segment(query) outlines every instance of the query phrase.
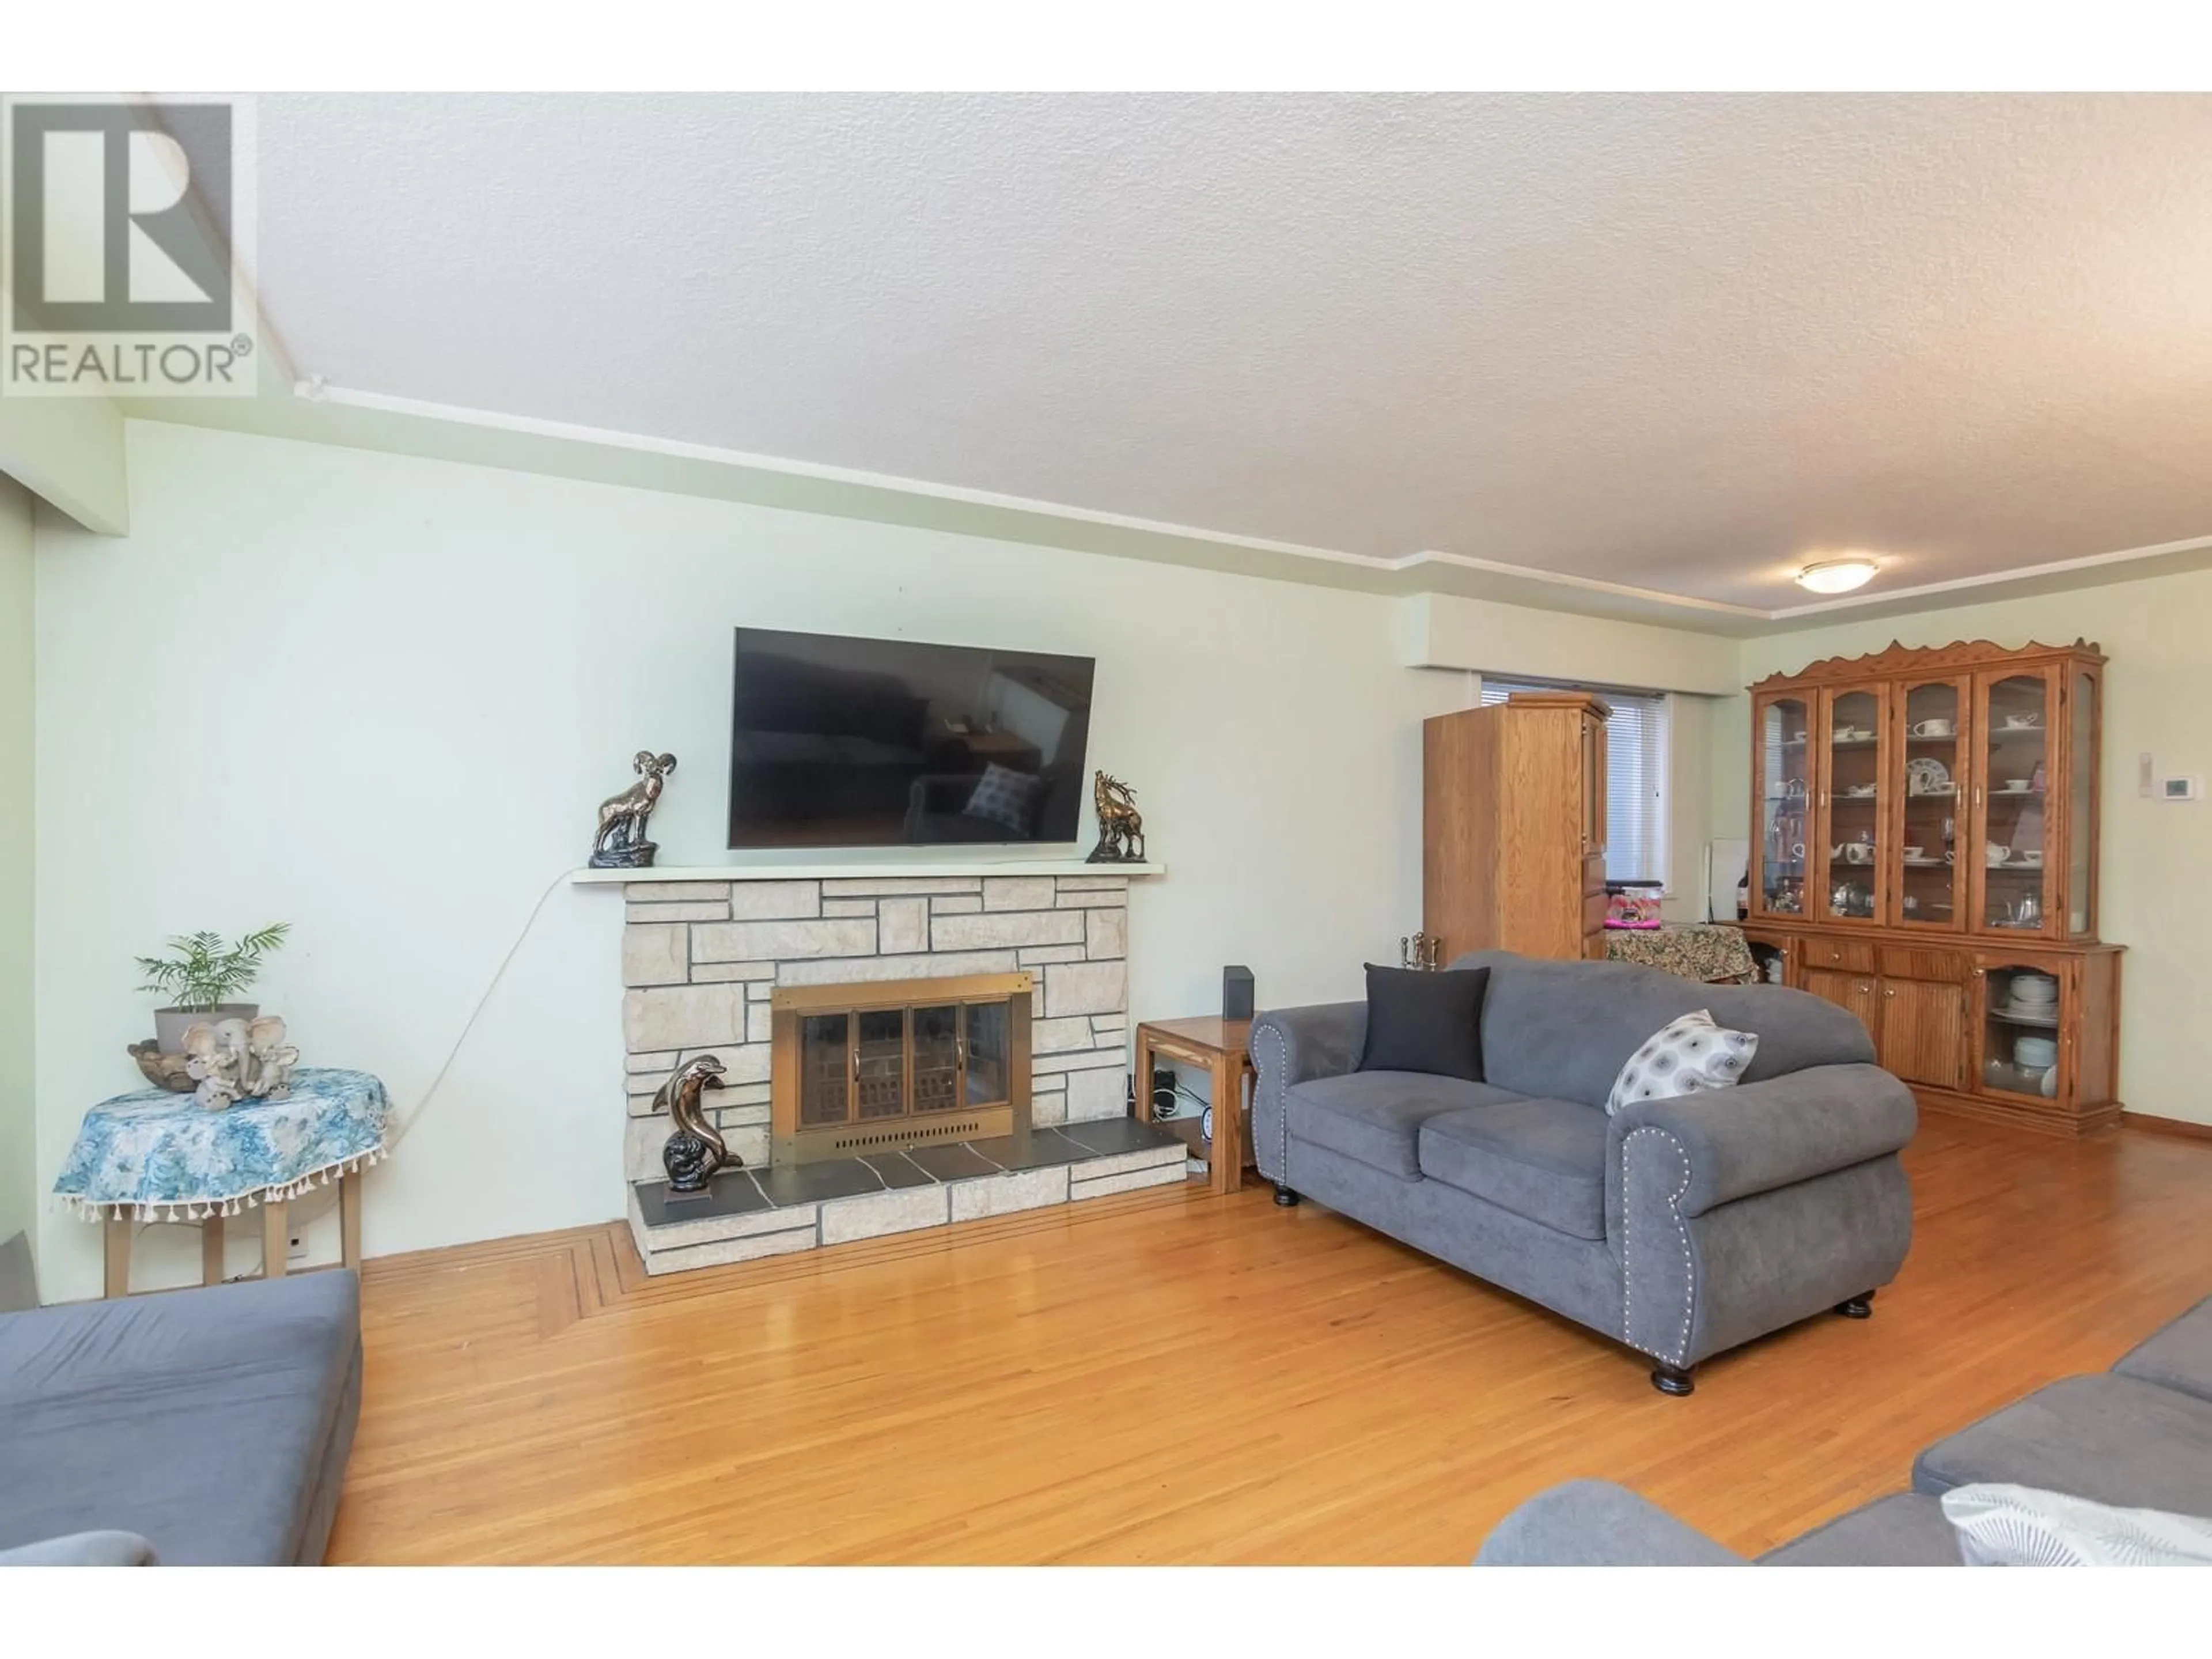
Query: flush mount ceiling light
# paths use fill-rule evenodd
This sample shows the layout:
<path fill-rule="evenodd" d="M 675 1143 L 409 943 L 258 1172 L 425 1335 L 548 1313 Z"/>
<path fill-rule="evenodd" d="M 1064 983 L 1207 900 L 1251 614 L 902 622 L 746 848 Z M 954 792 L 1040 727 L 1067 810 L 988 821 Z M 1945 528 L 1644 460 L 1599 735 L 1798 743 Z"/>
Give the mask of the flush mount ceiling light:
<path fill-rule="evenodd" d="M 1871 556 L 1855 556 L 1813 563 L 1800 569 L 1793 580 L 1810 592 L 1825 595 L 1842 594 L 1862 587 L 1879 572 L 1879 562 Z"/>

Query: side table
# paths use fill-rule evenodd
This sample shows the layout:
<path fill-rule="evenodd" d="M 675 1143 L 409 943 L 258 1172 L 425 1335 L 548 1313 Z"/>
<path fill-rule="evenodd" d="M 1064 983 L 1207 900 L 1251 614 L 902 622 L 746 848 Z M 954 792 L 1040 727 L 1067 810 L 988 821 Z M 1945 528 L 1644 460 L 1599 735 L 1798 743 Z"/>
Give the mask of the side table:
<path fill-rule="evenodd" d="M 289 1201 L 319 1185 L 337 1184 L 344 1265 L 358 1268 L 361 1261 L 360 1172 L 383 1158 L 391 1116 L 388 1096 L 380 1080 L 364 1072 L 302 1067 L 281 1097 L 241 1100 L 218 1112 L 202 1109 L 192 1096 L 150 1089 L 114 1097 L 89 1109 L 53 1190 L 57 1198 L 80 1215 L 104 1223 L 105 1296 L 127 1295 L 133 1230 L 143 1222 L 200 1222 L 204 1283 L 222 1281 L 224 1218 L 259 1206 L 265 1278 L 284 1276 L 289 1238 Z"/>
<path fill-rule="evenodd" d="M 1239 1191 L 1249 1152 L 1243 1131 L 1245 1079 L 1257 1077 L 1247 1049 L 1251 1021 L 1207 1017 L 1141 1023 L 1136 1029 L 1136 1104 L 1138 1119 L 1152 1122 L 1152 1076 L 1156 1058 L 1164 1057 L 1207 1070 L 1212 1079 L 1212 1141 L 1205 1141 L 1198 1117 L 1169 1119 L 1159 1122 L 1208 1161 L 1211 1189 L 1218 1194 Z"/>

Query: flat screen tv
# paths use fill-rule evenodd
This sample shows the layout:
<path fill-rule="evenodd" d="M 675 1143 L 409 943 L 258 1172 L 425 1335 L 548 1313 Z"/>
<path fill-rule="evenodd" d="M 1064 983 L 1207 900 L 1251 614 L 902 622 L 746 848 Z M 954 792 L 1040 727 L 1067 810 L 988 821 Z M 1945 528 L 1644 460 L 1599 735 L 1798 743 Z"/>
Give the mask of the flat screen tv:
<path fill-rule="evenodd" d="M 1079 834 L 1094 659 L 1057 654 L 740 628 L 736 630 L 729 836 L 731 848 L 1073 842 Z"/>

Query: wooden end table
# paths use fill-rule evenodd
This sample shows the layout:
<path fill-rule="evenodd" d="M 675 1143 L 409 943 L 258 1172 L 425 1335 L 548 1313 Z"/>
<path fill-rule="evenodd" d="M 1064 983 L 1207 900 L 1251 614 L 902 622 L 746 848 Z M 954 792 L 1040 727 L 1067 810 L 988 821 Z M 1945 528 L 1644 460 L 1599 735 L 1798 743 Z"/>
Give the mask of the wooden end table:
<path fill-rule="evenodd" d="M 1156 1056 L 1206 1069 L 1211 1076 L 1214 1136 L 1210 1144 L 1203 1137 L 1198 1116 L 1163 1120 L 1159 1125 L 1183 1139 L 1209 1164 L 1211 1189 L 1218 1194 L 1239 1191 L 1249 1152 L 1244 1130 L 1243 1083 L 1257 1074 L 1247 1052 L 1251 1021 L 1207 1017 L 1141 1023 L 1136 1029 L 1136 1115 L 1140 1121 L 1153 1121 L 1152 1078 Z"/>

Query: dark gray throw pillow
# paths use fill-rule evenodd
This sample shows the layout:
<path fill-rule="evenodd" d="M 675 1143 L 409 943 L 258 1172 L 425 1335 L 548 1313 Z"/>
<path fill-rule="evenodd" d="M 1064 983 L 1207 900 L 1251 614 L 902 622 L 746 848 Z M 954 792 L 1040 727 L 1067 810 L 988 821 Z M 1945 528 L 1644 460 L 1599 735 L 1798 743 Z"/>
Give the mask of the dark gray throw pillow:
<path fill-rule="evenodd" d="M 1369 964 L 1366 968 L 1367 1016 L 1365 1040 L 1358 1069 L 1418 1072 L 1481 1081 L 1484 1076 L 1480 1042 L 1480 1013 L 1490 971 L 1487 968 L 1432 971 L 1392 969 Z"/>

